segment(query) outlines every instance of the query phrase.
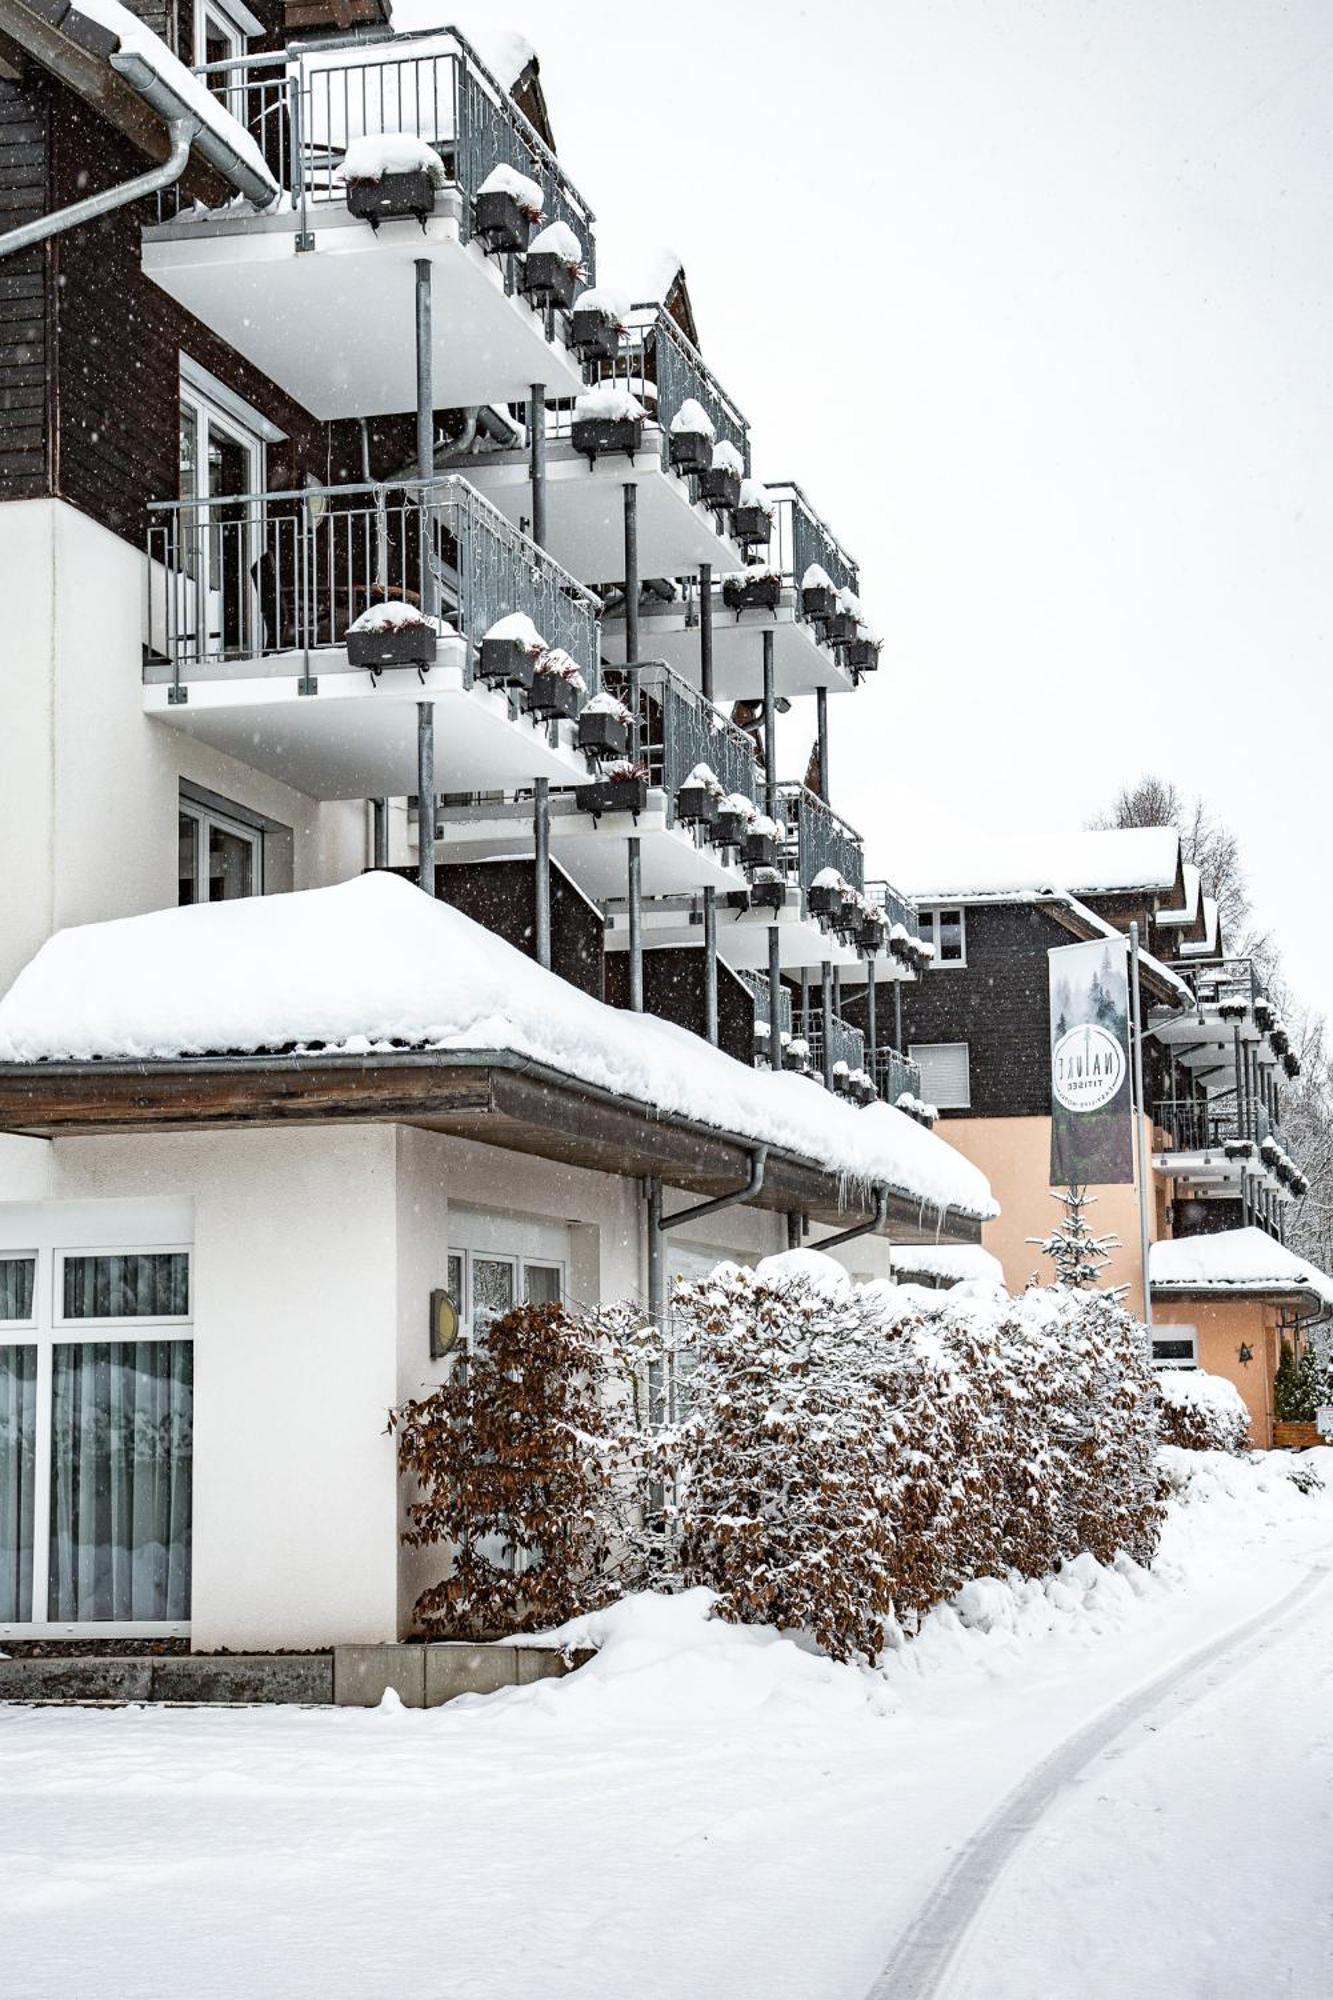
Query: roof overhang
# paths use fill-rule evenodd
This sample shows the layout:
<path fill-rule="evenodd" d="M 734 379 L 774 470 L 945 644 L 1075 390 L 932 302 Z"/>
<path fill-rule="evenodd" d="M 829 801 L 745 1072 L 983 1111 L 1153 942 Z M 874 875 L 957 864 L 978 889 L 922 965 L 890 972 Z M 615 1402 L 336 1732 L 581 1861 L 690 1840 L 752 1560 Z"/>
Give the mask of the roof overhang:
<path fill-rule="evenodd" d="M 582 1083 L 509 1053 L 405 1051 L 361 1056 L 212 1057 L 163 1061 L 110 1061 L 0 1065 L 0 1131 L 44 1138 L 337 1122 L 408 1124 L 582 1168 L 633 1178 L 658 1177 L 674 1188 L 712 1198 L 747 1184 L 753 1143 Z M 769 1148 L 763 1186 L 752 1205 L 840 1228 L 875 1217 L 875 1193 L 814 1162 Z M 894 1242 L 978 1243 L 980 1221 L 949 1211 L 942 1218 L 928 1205 L 901 1192 L 890 1194 L 882 1235 Z"/>
<path fill-rule="evenodd" d="M 1248 1283 L 1210 1283 L 1204 1280 L 1184 1281 L 1164 1281 L 1152 1280 L 1149 1287 L 1154 1300 L 1216 1304 L 1224 1302 L 1247 1303 L 1295 1307 L 1306 1317 L 1317 1318 L 1333 1310 L 1312 1286 L 1273 1280 Z"/>

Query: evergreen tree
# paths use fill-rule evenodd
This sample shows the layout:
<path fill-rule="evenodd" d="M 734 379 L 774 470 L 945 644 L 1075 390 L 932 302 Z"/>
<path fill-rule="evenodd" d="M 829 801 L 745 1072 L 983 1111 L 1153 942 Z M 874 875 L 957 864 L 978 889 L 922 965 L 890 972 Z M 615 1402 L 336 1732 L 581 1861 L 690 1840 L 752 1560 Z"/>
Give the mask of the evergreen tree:
<path fill-rule="evenodd" d="M 1055 1262 L 1056 1282 L 1080 1289 L 1099 1289 L 1098 1280 L 1113 1251 L 1122 1247 L 1120 1239 L 1113 1234 L 1093 1235 L 1085 1211 L 1094 1201 L 1085 1188 L 1071 1186 L 1050 1191 L 1052 1198 L 1060 1202 L 1064 1211 L 1060 1225 L 1049 1237 L 1026 1239 Z M 1111 1288 L 1112 1296 L 1122 1296 L 1127 1287 Z"/>
<path fill-rule="evenodd" d="M 1319 1358 L 1312 1346 L 1306 1344 L 1298 1351 L 1291 1340 L 1284 1338 L 1274 1385 L 1274 1414 L 1279 1422 L 1314 1422 L 1320 1408 L 1333 1404 L 1333 1373 Z"/>

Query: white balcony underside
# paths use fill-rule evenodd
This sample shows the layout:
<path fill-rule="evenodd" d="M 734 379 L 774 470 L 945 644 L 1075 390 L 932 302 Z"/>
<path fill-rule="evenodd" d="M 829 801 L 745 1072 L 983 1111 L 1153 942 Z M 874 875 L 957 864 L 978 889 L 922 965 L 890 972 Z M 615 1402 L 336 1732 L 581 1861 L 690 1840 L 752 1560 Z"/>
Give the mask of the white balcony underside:
<path fill-rule="evenodd" d="M 1202 1060 L 1202 1049 L 1230 1051 L 1234 1048 L 1235 1033 L 1238 1028 L 1242 1043 L 1252 1047 L 1257 1044 L 1266 1049 L 1264 1037 L 1252 1018 L 1236 1021 L 1221 1018 L 1213 1010 L 1206 1010 L 1202 1017 L 1196 1011 L 1152 1023 L 1153 1036 L 1162 1044 L 1180 1049 L 1182 1061 L 1192 1061 L 1191 1051 L 1197 1048 L 1200 1053 L 1194 1060 Z M 1271 1055 L 1260 1059 L 1274 1060 Z"/>
<path fill-rule="evenodd" d="M 796 616 L 794 591 L 787 587 L 776 613 L 745 612 L 740 619 L 720 607 L 715 611 L 713 637 L 714 687 L 717 700 L 759 700 L 763 690 L 763 631 L 773 631 L 775 693 L 793 699 L 823 687 L 839 693 L 852 689 L 852 679 L 833 653 L 818 642 L 811 627 Z M 699 623 L 687 624 L 684 604 L 641 611 L 639 653 L 642 660 L 663 660 L 696 689 L 701 684 Z M 625 658 L 624 618 L 610 618 L 603 622 L 603 653 L 608 662 L 621 663 Z"/>
<path fill-rule="evenodd" d="M 741 870 L 722 861 L 716 849 L 696 844 L 687 828 L 667 825 L 664 793 L 651 789 L 647 811 L 636 822 L 626 813 L 605 815 L 597 822 L 577 810 L 572 797 L 551 799 L 551 855 L 589 899 L 600 904 L 627 895 L 628 837 L 636 834 L 640 842 L 642 886 L 645 895 L 668 896 L 694 893 L 709 885 L 723 892 L 746 886 Z M 436 858 L 447 863 L 530 857 L 534 850 L 531 803 L 445 809 Z"/>
<path fill-rule="evenodd" d="M 581 581 L 594 585 L 625 581 L 624 488 L 631 482 L 636 487 L 638 553 L 640 577 L 679 577 L 693 572 L 704 562 L 724 572 L 742 567 L 741 551 L 717 530 L 712 512 L 691 500 L 688 481 L 663 467 L 660 430 L 646 426 L 643 449 L 633 456 L 601 456 L 591 464 L 564 439 L 547 444 L 546 475 L 547 516 L 545 545 L 554 559 Z M 514 523 L 531 532 L 530 460 L 525 450 L 462 456 L 450 469 L 457 471 Z"/>
<path fill-rule="evenodd" d="M 148 684 L 143 692 L 146 713 L 320 801 L 404 796 L 417 789 L 417 707 L 426 699 L 435 707 L 435 777 L 440 792 L 521 788 L 541 775 L 562 786 L 586 781 L 591 773 L 574 744 L 574 725 L 562 723 L 553 746 L 546 725 L 511 716 L 504 696 L 481 685 L 465 687 L 461 665 L 437 665 L 422 683 L 414 669 L 387 669 L 374 684 L 369 673 L 347 667 L 345 650 L 331 649 L 310 655 L 319 690 L 310 696 L 299 693 L 300 660 L 256 661 L 251 676 L 230 667 L 219 675 L 190 679 L 186 703 L 171 705 L 168 684 Z"/>
<path fill-rule="evenodd" d="M 228 217 L 172 223 L 144 231 L 142 257 L 144 273 L 320 419 L 409 412 L 416 405 L 415 260 L 427 257 L 433 266 L 433 400 L 437 409 L 526 398 L 533 382 L 546 382 L 553 393 L 575 394 L 582 385 L 581 369 L 562 344 L 547 342 L 543 316 L 519 297 L 505 294 L 500 266 L 475 243 L 461 242 L 455 213 L 434 216 L 423 231 L 414 219 L 383 222 L 377 236 L 368 224 L 348 216 L 343 203 L 313 206 L 314 250 L 297 253 L 293 215 Z"/>
<path fill-rule="evenodd" d="M 781 966 L 786 970 L 815 969 L 825 963 L 847 969 L 858 961 L 855 953 L 822 931 L 817 923 L 802 918 L 794 889 L 782 913 L 754 909 L 738 913 L 720 903 L 717 912 L 718 955 L 727 964 L 740 970 L 766 970 L 769 963 L 769 928 L 778 928 Z M 689 912 L 676 908 L 654 910 L 644 909 L 643 930 L 645 949 L 702 944 L 702 916 L 692 923 Z M 608 951 L 628 950 L 628 919 L 622 908 L 610 914 L 604 941 Z"/>

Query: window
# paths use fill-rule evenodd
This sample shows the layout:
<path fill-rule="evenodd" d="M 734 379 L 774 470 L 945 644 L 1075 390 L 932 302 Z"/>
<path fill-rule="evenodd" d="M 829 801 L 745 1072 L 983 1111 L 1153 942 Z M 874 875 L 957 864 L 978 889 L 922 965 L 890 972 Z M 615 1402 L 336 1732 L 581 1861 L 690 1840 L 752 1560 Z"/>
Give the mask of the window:
<path fill-rule="evenodd" d="M 1152 1364 L 1157 1367 L 1191 1369 L 1197 1368 L 1197 1330 L 1190 1327 L 1178 1326 L 1172 1328 L 1169 1334 L 1154 1338 L 1152 1344 Z"/>
<path fill-rule="evenodd" d="M 559 1304 L 565 1295 L 565 1271 L 562 1263 L 479 1251 L 451 1252 L 448 1261 L 448 1290 L 459 1310 L 463 1331 L 470 1345 L 482 1341 L 490 1325 L 511 1310 L 519 1301 L 536 1306 Z"/>
<path fill-rule="evenodd" d="M 970 1079 L 969 1046 L 966 1042 L 931 1044 L 910 1044 L 908 1052 L 910 1059 L 920 1067 L 922 1099 L 942 1109 L 970 1108 Z"/>
<path fill-rule="evenodd" d="M 178 901 L 182 905 L 227 900 L 263 893 L 263 828 L 182 794 L 178 817 L 179 877 Z"/>
<path fill-rule="evenodd" d="M 262 22 L 240 0 L 195 0 L 194 21 L 195 68 L 220 64 L 237 64 L 247 53 L 249 38 L 263 34 Z M 211 74 L 206 80 L 210 89 L 233 114 L 245 122 L 244 73 L 237 68 Z"/>
<path fill-rule="evenodd" d="M 931 963 L 931 969 L 959 968 L 966 965 L 965 912 L 961 906 L 920 911 L 920 926 L 923 938 L 934 945 L 935 956 Z"/>
<path fill-rule="evenodd" d="M 199 384 L 197 371 L 183 360 L 180 384 L 179 498 L 187 504 L 178 516 L 183 576 L 177 613 L 177 634 L 198 658 L 240 658 L 259 650 L 259 603 L 254 573 L 261 546 L 262 503 L 245 497 L 263 494 L 265 476 L 264 421 L 256 415 L 247 421 L 240 399 L 228 396 L 226 404 Z"/>

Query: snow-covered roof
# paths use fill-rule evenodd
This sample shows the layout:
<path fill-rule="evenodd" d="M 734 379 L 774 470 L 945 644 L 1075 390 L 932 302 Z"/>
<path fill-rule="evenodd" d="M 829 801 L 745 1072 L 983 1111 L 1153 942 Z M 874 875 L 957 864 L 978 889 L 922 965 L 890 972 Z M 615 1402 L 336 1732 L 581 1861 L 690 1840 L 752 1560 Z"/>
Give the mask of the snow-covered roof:
<path fill-rule="evenodd" d="M 912 1244 L 892 1247 L 891 1265 L 895 1274 L 927 1277 L 948 1282 L 990 1281 L 1003 1286 L 1005 1282 L 1003 1266 L 998 1258 L 980 1245 Z"/>
<path fill-rule="evenodd" d="M 1187 982 L 1167 965 L 1152 954 L 1140 948 L 1140 970 L 1156 977 L 1162 986 L 1171 991 L 1184 1005 L 1194 1005 L 1195 997 Z M 1081 921 L 1093 929 L 1097 934 L 1110 939 L 1123 939 L 1126 934 L 1073 895 L 1058 891 L 1050 900 L 1059 902 Z"/>
<path fill-rule="evenodd" d="M 806 1078 L 750 1068 L 673 1023 L 605 1006 L 541 967 L 461 912 L 388 873 L 371 873 L 332 888 L 194 906 L 61 931 L 44 945 L 0 1003 L 0 1061 L 161 1059 L 268 1051 L 367 1054 L 412 1048 L 517 1054 L 581 1082 L 750 1142 L 767 1144 L 862 1185 L 880 1185 L 928 1208 L 986 1220 L 996 1212 L 985 1177 L 953 1148 L 889 1106 L 851 1107 Z"/>
<path fill-rule="evenodd" d="M 1156 920 L 1159 924 L 1184 927 L 1193 925 L 1199 917 L 1201 900 L 1201 872 L 1195 864 L 1184 861 L 1182 868 L 1184 887 L 1184 901 L 1179 907 L 1158 910 Z"/>
<path fill-rule="evenodd" d="M 1058 889 L 1080 896 L 1170 890 L 1178 879 L 1179 835 L 1172 827 L 1103 830 L 1075 830 L 1034 835 L 969 836 L 952 844 L 932 838 L 929 852 L 900 861 L 895 876 L 905 895 L 917 902 L 936 903 Z"/>
<path fill-rule="evenodd" d="M 1181 946 L 1181 956 L 1209 958 L 1219 954 L 1220 905 L 1217 899 L 1203 896 L 1201 900 L 1204 926 L 1204 936 L 1202 940 L 1185 940 Z"/>
<path fill-rule="evenodd" d="M 1171 1239 L 1154 1243 L 1150 1249 L 1149 1271 L 1153 1292 L 1313 1293 L 1326 1307 L 1333 1307 L 1333 1279 L 1257 1227 L 1253 1226 L 1215 1233 Z"/>

